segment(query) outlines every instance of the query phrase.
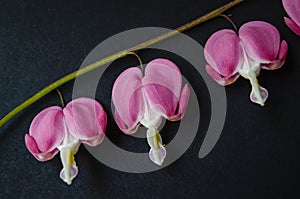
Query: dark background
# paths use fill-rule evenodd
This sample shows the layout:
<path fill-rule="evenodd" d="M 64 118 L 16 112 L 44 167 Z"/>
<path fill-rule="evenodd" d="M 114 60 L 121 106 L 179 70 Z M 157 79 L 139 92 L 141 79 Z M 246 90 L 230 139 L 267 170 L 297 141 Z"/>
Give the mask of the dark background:
<path fill-rule="evenodd" d="M 48 162 L 40 163 L 28 152 L 24 144 L 24 136 L 28 131 L 31 121 L 37 113 L 47 106 L 60 105 L 56 92 L 52 92 L 19 114 L 2 128 L 0 134 L 0 198 L 166 198 L 170 197 L 181 198 L 299 198 L 300 177 L 299 172 L 300 161 L 299 150 L 300 136 L 299 117 L 300 107 L 299 102 L 299 88 L 300 62 L 299 49 L 300 39 L 284 25 L 283 19 L 286 15 L 280 1 L 248 0 L 226 12 L 238 26 L 250 20 L 262 20 L 270 22 L 278 28 L 282 37 L 289 43 L 289 51 L 286 63 L 281 70 L 273 71 L 262 71 L 259 80 L 262 86 L 268 89 L 270 94 L 264 108 L 250 102 L 249 98 L 250 88 L 248 81 L 241 78 L 233 85 L 226 87 L 227 99 L 227 117 L 221 137 L 211 153 L 203 159 L 198 159 L 198 153 L 209 123 L 210 111 L 210 104 L 208 92 L 200 76 L 194 76 L 182 67 L 182 72 L 189 80 L 197 92 L 200 101 L 201 117 L 200 126 L 196 139 L 183 156 L 171 165 L 156 172 L 141 174 L 124 173 L 108 167 L 99 162 L 82 146 L 76 156 L 76 161 L 79 168 L 79 174 L 70 187 L 59 179 L 61 164 L 58 156 Z M 174 28 L 230 1 L 227 0 L 203 1 L 170 0 L 134 1 L 85 0 L 76 1 L 0 0 L 0 67 L 1 71 L 0 90 L 0 116 L 3 116 L 16 106 L 45 86 L 62 76 L 78 69 L 83 60 L 94 47 L 107 38 L 122 31 L 135 28 L 151 26 L 155 27 Z M 97 97 L 109 114 L 107 135 L 117 145 L 131 151 L 148 151 L 145 140 L 134 139 L 119 132 L 110 114 L 110 95 L 112 82 L 124 68 L 136 64 L 136 59 L 129 57 L 113 62 L 114 72 L 102 80 L 97 93 Z M 233 28 L 224 18 L 216 18 L 184 33 L 203 45 L 212 33 L 222 28 Z M 175 55 L 153 50 L 144 50 L 138 53 L 145 63 L 156 57 L 167 57 L 180 66 L 188 63 Z M 68 103 L 71 98 L 73 81 L 59 87 Z M 168 142 L 173 138 L 172 132 L 167 132 L 163 139 Z"/>

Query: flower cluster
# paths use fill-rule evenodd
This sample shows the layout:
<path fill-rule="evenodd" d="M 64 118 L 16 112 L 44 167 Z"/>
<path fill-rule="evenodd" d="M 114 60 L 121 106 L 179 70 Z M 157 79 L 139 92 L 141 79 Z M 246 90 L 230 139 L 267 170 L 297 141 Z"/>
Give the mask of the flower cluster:
<path fill-rule="evenodd" d="M 112 100 L 114 107 L 113 114 L 118 127 L 126 134 L 132 134 L 136 132 L 141 124 L 147 128 L 147 140 L 150 147 L 149 157 L 156 165 L 162 165 L 167 154 L 158 130 L 163 117 L 173 122 L 179 120 L 184 116 L 189 100 L 190 90 L 187 84 L 182 87 L 182 75 L 178 67 L 170 60 L 159 58 L 148 63 L 144 71 L 137 67 L 131 67 L 121 73 L 116 80 L 112 89 Z M 260 73 L 261 69 L 272 70 L 280 68 L 285 62 L 288 50 L 288 46 L 286 40 L 281 40 L 279 32 L 273 25 L 262 21 L 253 21 L 242 25 L 238 32 L 228 29 L 219 30 L 210 36 L 204 48 L 204 55 L 207 62 L 206 71 L 220 85 L 224 86 L 234 83 L 241 76 L 249 80 L 252 86 L 252 90 L 250 94 L 250 100 L 263 106 L 268 96 L 268 91 L 258 84 L 257 77 Z M 35 158 L 40 161 L 46 161 L 51 159 L 59 152 L 63 168 L 60 173 L 60 177 L 69 185 L 77 175 L 78 169 L 74 157 L 78 150 L 81 143 L 95 146 L 101 143 L 105 135 L 107 120 L 107 116 L 100 103 L 95 100 L 87 98 L 78 98 L 68 103 L 66 107 L 52 106 L 43 110 L 33 119 L 29 131 L 25 136 L 26 147 Z M 300 0 L 282 0 L 283 5 L 290 18 L 284 17 L 285 23 L 300 37 Z"/>

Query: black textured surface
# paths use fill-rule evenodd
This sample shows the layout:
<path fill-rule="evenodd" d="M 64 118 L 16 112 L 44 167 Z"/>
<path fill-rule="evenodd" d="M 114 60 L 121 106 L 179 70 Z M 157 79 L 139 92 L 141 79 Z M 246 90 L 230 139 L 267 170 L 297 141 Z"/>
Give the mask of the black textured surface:
<path fill-rule="evenodd" d="M 119 172 L 104 165 L 91 156 L 83 146 L 79 149 L 76 160 L 80 170 L 78 175 L 71 186 L 66 185 L 58 176 L 61 166 L 59 156 L 45 163 L 37 162 L 24 146 L 24 137 L 34 116 L 43 108 L 55 104 L 59 105 L 59 101 L 54 91 L 19 114 L 0 130 L 0 198 L 167 198 L 171 197 L 182 198 L 299 198 L 300 177 L 299 172 L 300 161 L 299 156 L 300 131 L 299 122 L 299 88 L 300 62 L 299 49 L 300 39 L 285 26 L 282 18 L 286 15 L 279 0 L 273 1 L 248 0 L 227 12 L 238 26 L 250 20 L 262 20 L 270 22 L 278 28 L 282 36 L 289 43 L 289 51 L 286 63 L 282 69 L 275 71 L 262 71 L 259 79 L 262 85 L 269 90 L 270 96 L 264 108 L 250 102 L 248 98 L 250 87 L 247 81 L 241 78 L 234 84 L 226 88 L 228 106 L 226 122 L 221 137 L 211 153 L 202 160 L 197 157 L 209 121 L 205 118 L 210 117 L 208 94 L 201 79 L 190 76 L 197 88 L 201 109 L 201 123 L 198 134 L 192 145 L 181 158 L 166 168 L 152 173 L 134 174 Z M 181 0 L 125 1 L 93 0 L 67 1 L 1 0 L 0 5 L 0 67 L 1 71 L 0 90 L 0 113 L 1 117 L 37 91 L 62 76 L 77 69 L 87 54 L 102 41 L 111 36 L 127 29 L 150 26 L 173 28 L 228 2 L 227 0 L 205 1 L 185 1 Z M 217 18 L 185 33 L 203 45 L 213 31 L 226 27 L 232 28 L 224 18 Z M 144 142 L 132 143 L 128 138 L 120 133 L 113 121 L 109 120 L 108 136 L 117 144 L 131 151 L 146 151 Z M 109 97 L 113 75 L 107 77 L 98 92 L 97 97 L 108 112 L 110 105 Z M 140 52 L 143 61 L 148 61 L 153 57 L 160 57 L 162 52 L 147 50 Z M 67 101 L 71 99 L 73 81 L 60 87 Z M 115 61 L 113 66 L 129 66 L 137 62 L 131 57 Z M 165 55 L 179 65 L 186 63 L 175 55 Z M 165 139 L 170 141 L 173 135 L 169 135 Z"/>

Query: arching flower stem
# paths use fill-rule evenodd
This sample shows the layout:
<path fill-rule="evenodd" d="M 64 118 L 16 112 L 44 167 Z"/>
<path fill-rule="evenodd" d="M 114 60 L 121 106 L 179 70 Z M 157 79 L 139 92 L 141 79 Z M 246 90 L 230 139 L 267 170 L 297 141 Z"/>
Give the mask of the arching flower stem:
<path fill-rule="evenodd" d="M 234 6 L 244 1 L 245 0 L 233 0 L 227 4 L 216 9 L 194 20 L 171 31 L 161 35 L 142 43 L 125 50 L 123 50 L 100 60 L 81 69 L 73 72 L 63 77 L 47 86 L 15 108 L 0 120 L 0 128 L 13 117 L 20 112 L 47 94 L 69 81 L 77 77 L 95 69 L 105 64 L 109 63 L 118 59 L 126 56 L 144 48 L 152 45 L 161 41 L 169 38 L 179 33 L 179 32 L 183 32 L 192 28 L 204 22 L 219 16 L 224 12 Z"/>

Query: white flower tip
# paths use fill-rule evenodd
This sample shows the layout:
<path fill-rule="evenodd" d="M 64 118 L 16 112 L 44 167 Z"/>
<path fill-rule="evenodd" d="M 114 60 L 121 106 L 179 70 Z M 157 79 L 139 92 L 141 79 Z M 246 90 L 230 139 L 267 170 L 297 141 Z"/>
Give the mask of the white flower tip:
<path fill-rule="evenodd" d="M 70 185 L 72 184 L 72 180 L 76 177 L 78 173 L 78 169 L 77 166 L 73 165 L 71 169 L 71 170 L 63 168 L 60 173 L 60 177 L 63 181 L 69 185 Z"/>
<path fill-rule="evenodd" d="M 75 142 L 75 146 L 71 147 L 63 147 L 60 152 L 61 159 L 63 166 L 63 168 L 60 173 L 60 178 L 69 185 L 71 184 L 73 179 L 77 176 L 78 172 L 78 168 L 74 160 L 74 154 L 77 149 L 76 148 L 77 146 Z"/>
<path fill-rule="evenodd" d="M 149 153 L 149 157 L 153 163 L 154 162 L 156 165 L 160 166 L 162 165 L 166 156 L 166 152 L 165 147 L 161 146 L 160 147 L 159 149 L 150 149 Z"/>
<path fill-rule="evenodd" d="M 256 87 L 258 88 L 253 88 L 251 93 L 250 96 L 251 101 L 258 104 L 262 106 L 264 106 L 266 101 L 268 97 L 268 91 L 264 88 L 260 86 Z"/>

